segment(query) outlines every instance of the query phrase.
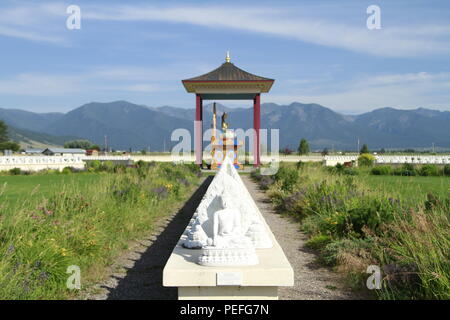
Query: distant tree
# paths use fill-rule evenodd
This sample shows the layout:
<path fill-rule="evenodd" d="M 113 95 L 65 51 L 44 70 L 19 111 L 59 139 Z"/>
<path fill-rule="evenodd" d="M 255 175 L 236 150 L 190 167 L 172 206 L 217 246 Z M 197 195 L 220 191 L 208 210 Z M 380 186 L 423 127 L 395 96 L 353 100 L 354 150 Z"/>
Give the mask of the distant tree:
<path fill-rule="evenodd" d="M 100 151 L 101 150 L 100 146 L 93 144 L 95 145 L 91 145 L 90 148 L 91 150 L 95 150 Z"/>
<path fill-rule="evenodd" d="M 301 155 L 306 155 L 310 152 L 310 148 L 308 143 L 306 139 L 301 139 L 298 149 L 298 154 Z"/>
<path fill-rule="evenodd" d="M 0 150 L 11 150 L 16 152 L 20 150 L 20 145 L 17 143 L 9 140 L 8 133 L 8 128 L 4 121 L 0 120 Z"/>
<path fill-rule="evenodd" d="M 360 151 L 360 154 L 366 154 L 371 152 L 369 150 L 367 144 L 363 144 L 363 145 Z"/>
<path fill-rule="evenodd" d="M 321 151 L 322 156 L 325 156 L 329 154 L 329 152 L 327 148 L 324 148 L 322 152 Z"/>
<path fill-rule="evenodd" d="M 0 143 L 8 142 L 9 140 L 8 134 L 8 130 L 7 125 L 3 122 L 5 121 L 0 120 Z"/>
<path fill-rule="evenodd" d="M 383 148 L 378 152 L 381 154 L 385 154 L 386 152 L 384 148 Z"/>
<path fill-rule="evenodd" d="M 65 143 L 64 142 L 64 147 L 67 148 L 72 148 L 87 149 L 91 149 L 91 148 L 93 145 L 90 141 L 86 140 L 72 140 L 74 141 L 69 141 Z"/>
<path fill-rule="evenodd" d="M 6 142 L 1 142 L 0 145 L 0 150 L 11 150 L 15 152 L 16 152 L 20 150 L 20 145 L 17 143 L 12 141 L 8 141 Z"/>
<path fill-rule="evenodd" d="M 141 152 L 142 155 L 146 155 L 147 151 L 144 149 L 142 149 Z"/>

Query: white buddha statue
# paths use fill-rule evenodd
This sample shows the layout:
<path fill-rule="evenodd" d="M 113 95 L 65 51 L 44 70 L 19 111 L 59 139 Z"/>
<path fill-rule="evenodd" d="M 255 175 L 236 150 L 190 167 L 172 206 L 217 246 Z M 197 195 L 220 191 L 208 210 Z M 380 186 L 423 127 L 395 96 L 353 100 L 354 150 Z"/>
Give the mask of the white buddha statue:
<path fill-rule="evenodd" d="M 241 247 L 247 247 L 251 242 L 243 234 L 241 226 L 241 213 L 233 204 L 233 200 L 227 193 L 223 193 L 218 199 L 223 209 L 214 212 L 213 219 L 213 239 L 212 243 L 214 247 L 220 248 Z"/>

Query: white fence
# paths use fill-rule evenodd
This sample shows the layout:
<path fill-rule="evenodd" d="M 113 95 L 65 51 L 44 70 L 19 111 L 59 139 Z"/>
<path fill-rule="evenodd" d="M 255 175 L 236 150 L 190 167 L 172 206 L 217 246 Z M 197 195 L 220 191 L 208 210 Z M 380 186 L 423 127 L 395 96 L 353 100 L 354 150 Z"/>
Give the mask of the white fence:
<path fill-rule="evenodd" d="M 92 160 L 109 161 L 124 161 L 129 160 L 136 161 L 143 160 L 141 161 L 169 162 L 176 161 L 191 162 L 195 162 L 195 155 L 187 155 L 173 156 L 173 158 L 171 154 L 166 154 L 162 155 L 135 155 L 117 156 L 111 155 L 93 156 L 83 156 L 82 159 L 86 161 Z M 285 162 L 296 162 L 301 161 L 305 162 L 312 161 L 319 162 L 323 161 L 323 157 L 315 155 L 306 156 L 290 155 L 279 155 L 278 157 L 274 157 L 269 155 L 261 155 L 261 162 L 266 163 L 270 163 L 273 159 Z M 204 160 L 211 160 L 211 155 L 204 155 Z M 253 160 L 253 156 L 247 156 L 248 160 L 251 161 Z"/>
<path fill-rule="evenodd" d="M 71 167 L 79 169 L 84 169 L 85 163 L 81 157 L 73 156 L 0 156 L 0 171 L 9 170 L 15 168 L 19 168 L 24 171 L 37 171 L 46 169 L 50 169 L 61 170 L 65 167 Z"/>
<path fill-rule="evenodd" d="M 85 167 L 85 161 L 94 160 L 124 162 L 145 161 L 168 162 L 176 161 L 191 162 L 195 161 L 195 156 L 191 155 L 174 158 L 170 155 L 148 155 L 100 156 L 0 156 L 0 171 L 9 170 L 15 168 L 19 168 L 25 171 L 37 171 L 47 169 L 52 169 L 61 170 L 65 167 L 72 167 L 82 169 Z M 375 156 L 377 164 L 402 164 L 406 163 L 417 164 L 436 164 L 441 165 L 450 164 L 450 155 L 442 155 L 444 156 L 432 155 L 389 156 L 383 155 Z M 339 163 L 343 164 L 347 162 L 357 161 L 358 155 L 346 156 L 293 156 L 289 156 L 279 155 L 278 160 L 283 162 L 312 161 L 322 161 L 327 166 L 334 166 Z M 272 157 L 266 156 L 261 158 L 263 163 L 272 161 Z M 249 157 L 250 162 L 253 157 Z"/>
<path fill-rule="evenodd" d="M 450 155 L 445 155 L 441 156 L 437 155 L 412 155 L 408 156 L 382 155 L 376 155 L 375 158 L 377 164 L 403 164 L 407 163 L 412 164 L 437 164 L 441 165 L 450 164 Z M 358 156 L 324 156 L 324 164 L 327 166 L 334 166 L 339 163 L 343 164 L 347 162 L 357 161 Z"/>
<path fill-rule="evenodd" d="M 379 164 L 402 164 L 406 163 L 415 164 L 450 164 L 450 155 L 444 156 L 439 156 L 435 155 L 431 156 L 413 155 L 415 156 L 377 156 L 375 161 Z"/>

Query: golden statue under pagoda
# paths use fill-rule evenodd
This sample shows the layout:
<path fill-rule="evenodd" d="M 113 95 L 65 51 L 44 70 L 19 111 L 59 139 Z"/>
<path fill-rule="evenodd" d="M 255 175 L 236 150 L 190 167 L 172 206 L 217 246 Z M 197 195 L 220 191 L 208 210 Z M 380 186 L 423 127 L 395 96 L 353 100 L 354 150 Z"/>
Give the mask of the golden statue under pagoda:
<path fill-rule="evenodd" d="M 222 116 L 221 126 L 222 132 L 217 138 L 217 122 L 216 103 L 213 103 L 213 109 L 212 130 L 211 144 L 212 152 L 211 150 L 212 158 L 211 169 L 219 169 L 225 158 L 225 157 L 229 157 L 233 164 L 236 169 L 242 168 L 238 161 L 238 148 L 242 146 L 242 142 L 238 141 L 235 134 L 232 130 L 228 128 L 228 124 L 226 121 L 228 115 L 225 111 Z"/>

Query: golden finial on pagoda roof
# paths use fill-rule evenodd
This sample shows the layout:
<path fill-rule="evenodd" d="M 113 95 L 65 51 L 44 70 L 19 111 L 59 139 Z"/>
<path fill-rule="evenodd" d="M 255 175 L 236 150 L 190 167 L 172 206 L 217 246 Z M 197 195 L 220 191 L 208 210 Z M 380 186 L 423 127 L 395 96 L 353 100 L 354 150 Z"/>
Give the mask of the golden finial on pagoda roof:
<path fill-rule="evenodd" d="M 226 58 L 226 62 L 230 62 L 231 58 L 230 60 L 230 55 L 229 51 L 227 51 Z"/>

